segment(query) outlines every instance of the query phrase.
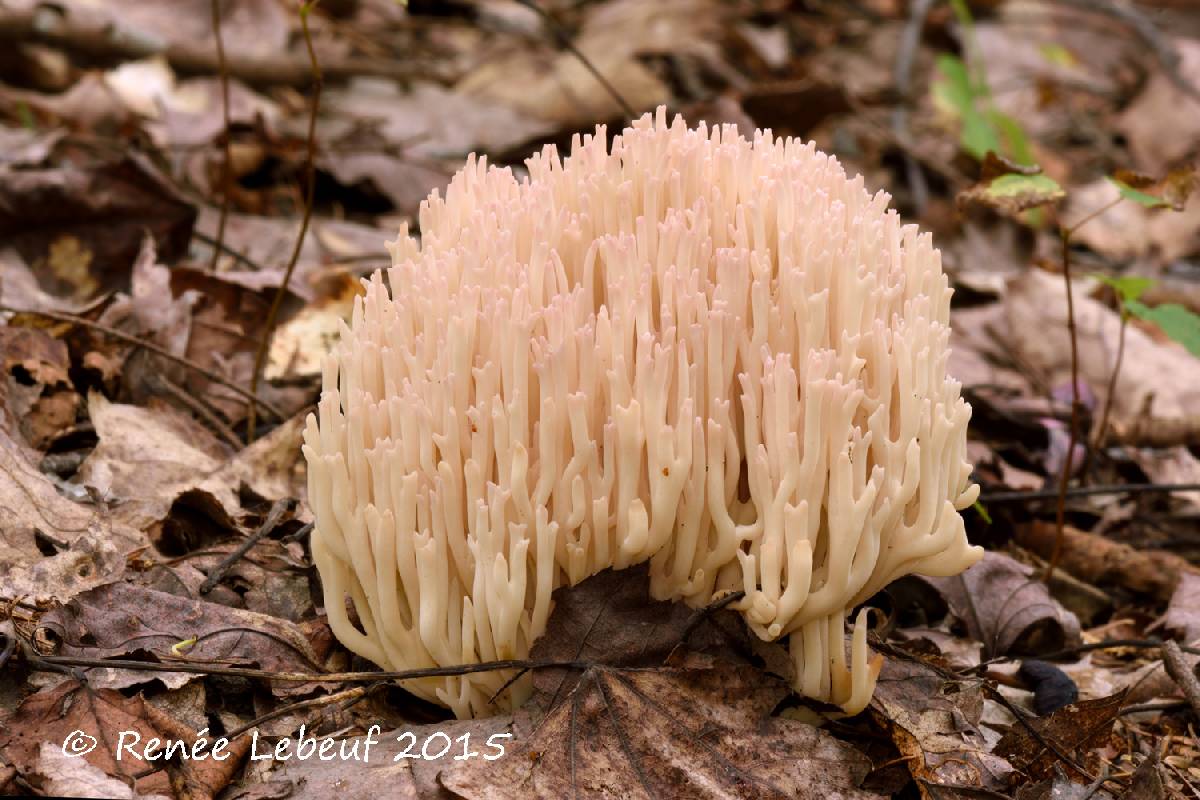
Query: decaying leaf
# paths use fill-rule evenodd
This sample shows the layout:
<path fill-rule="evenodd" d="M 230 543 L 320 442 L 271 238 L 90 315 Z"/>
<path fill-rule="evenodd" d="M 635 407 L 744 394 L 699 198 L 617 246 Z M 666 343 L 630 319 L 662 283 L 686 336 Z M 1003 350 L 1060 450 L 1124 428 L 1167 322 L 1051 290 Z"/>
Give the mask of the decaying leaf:
<path fill-rule="evenodd" d="M 765 798 L 820 797 L 865 800 L 879 796 L 856 788 L 870 767 L 865 758 L 850 746 L 807 724 L 767 715 L 789 691 L 782 680 L 766 677 L 754 666 L 711 665 L 632 670 L 596 666 L 584 671 L 572 689 L 505 757 L 494 762 L 468 761 L 441 774 L 442 784 L 465 798 L 558 798 L 582 795 L 616 798 Z"/>
<path fill-rule="evenodd" d="M 923 788 L 924 796 L 933 800 L 937 798 L 922 782 L 939 785 L 946 784 L 997 791 L 1007 786 L 1013 771 L 1006 760 L 990 752 L 995 739 L 989 741 L 987 729 L 980 726 L 984 705 L 984 694 L 979 681 L 955 682 L 944 678 L 931 668 L 918 662 L 890 659 L 885 662 L 871 707 L 872 714 L 887 727 L 911 774 Z"/>
<path fill-rule="evenodd" d="M 983 206 L 1004 214 L 1013 215 L 1029 209 L 1054 203 L 1065 197 L 1066 193 L 1056 181 L 1046 175 L 1007 173 L 980 183 L 960 193 L 957 201 L 960 208 Z"/>
<path fill-rule="evenodd" d="M 134 790 L 137 795 L 209 800 L 227 784 L 245 751 L 248 739 L 228 745 L 225 761 L 178 759 L 153 770 L 154 762 L 131 757 L 125 749 L 117 760 L 118 744 L 146 746 L 150 739 L 184 741 L 189 749 L 197 740 L 198 733 L 147 704 L 141 696 L 127 697 L 116 690 L 91 688 L 69 679 L 26 698 L 0 728 L 0 751 L 28 784 L 45 790 L 75 786 L 109 787 L 113 779 Z M 47 754 L 48 747 L 58 752 L 60 758 Z M 209 736 L 209 747 L 216 737 Z"/>
<path fill-rule="evenodd" d="M 124 570 L 126 554 L 143 545 L 145 539 L 127 526 L 115 522 L 101 509 L 74 502 L 59 493 L 50 479 L 35 467 L 32 453 L 17 444 L 0 429 L 0 594 L 10 599 L 24 596 L 35 598 L 52 596 L 64 601 L 80 591 L 120 576 Z"/>
<path fill-rule="evenodd" d="M 1008 759 L 1018 770 L 1038 778 L 1048 777 L 1053 774 L 1054 765 L 1061 760 L 1060 753 L 1086 761 L 1098 761 L 1093 749 L 1106 744 L 1114 723 L 1124 705 L 1125 691 L 1095 700 L 1086 700 L 1063 708 L 1044 718 L 1033 718 L 1013 724 L 994 749 L 995 755 Z M 1058 752 L 1045 745 L 1050 742 Z"/>

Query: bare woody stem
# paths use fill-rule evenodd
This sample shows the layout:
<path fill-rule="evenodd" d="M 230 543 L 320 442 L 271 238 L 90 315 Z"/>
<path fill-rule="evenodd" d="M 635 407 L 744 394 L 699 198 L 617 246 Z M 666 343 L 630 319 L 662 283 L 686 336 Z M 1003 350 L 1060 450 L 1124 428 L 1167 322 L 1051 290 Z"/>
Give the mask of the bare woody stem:
<path fill-rule="evenodd" d="M 251 384 L 251 393 L 256 394 L 277 315 L 300 255 L 310 222 L 315 192 L 315 131 L 323 81 L 322 71 L 314 48 L 308 18 L 311 11 L 320 0 L 309 0 L 300 7 L 300 17 L 304 39 L 312 70 L 312 96 L 307 137 L 307 144 L 304 209 L 300 227 L 295 244 L 282 281 L 276 292 L 267 316 L 262 337 L 256 355 Z M 255 408 L 250 406 L 247 423 L 247 442 L 253 442 L 255 435 L 256 419 Z"/>
<path fill-rule="evenodd" d="M 232 171 L 229 75 L 224 51 L 221 24 L 220 0 L 210 0 L 213 32 L 215 41 L 222 100 L 223 130 L 222 134 L 223 148 L 223 159 L 220 178 L 221 205 L 210 267 L 210 272 L 215 272 L 222 249 L 229 208 Z"/>
<path fill-rule="evenodd" d="M 1043 580 L 1049 584 L 1060 560 L 1064 541 L 1066 496 L 1072 470 L 1074 451 L 1079 436 L 1079 419 L 1081 404 L 1079 393 L 1079 366 L 1077 330 L 1075 322 L 1071 275 L 1070 252 L 1071 238 L 1078 229 L 1120 202 L 1119 198 L 1092 212 L 1071 226 L 1060 228 L 1062 265 L 1067 305 L 1067 322 L 1070 344 L 1071 386 L 1072 399 L 1067 448 L 1060 477 L 1056 509 L 1056 528 L 1055 543 Z"/>

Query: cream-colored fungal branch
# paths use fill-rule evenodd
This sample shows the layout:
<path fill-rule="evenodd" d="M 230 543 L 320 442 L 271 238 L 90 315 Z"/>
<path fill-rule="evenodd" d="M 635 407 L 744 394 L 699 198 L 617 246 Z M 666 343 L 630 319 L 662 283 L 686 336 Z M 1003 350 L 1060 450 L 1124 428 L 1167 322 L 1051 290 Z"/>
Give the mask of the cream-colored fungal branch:
<path fill-rule="evenodd" d="M 650 561 L 653 594 L 702 606 L 730 591 L 746 591 L 736 607 L 762 639 L 789 638 L 798 691 L 854 712 L 869 702 L 881 660 L 869 657 L 866 614 L 857 615 L 847 654 L 846 613 L 898 576 L 957 574 L 981 556 L 966 540 L 959 511 L 974 501 L 964 435 L 971 410 L 946 372 L 950 288 L 929 237 L 918 232 L 814 146 L 760 132 L 749 142 L 730 127 L 690 129 L 660 109 L 606 143 L 605 131 L 574 141 L 566 159 L 548 147 L 527 162 L 527 178 L 471 158 L 445 191 L 427 200 L 420 213 L 420 243 L 401 232 L 387 274 L 374 274 L 325 370 L 323 396 L 305 432 L 310 498 L 317 522 L 311 541 L 333 630 L 349 649 L 386 668 L 405 669 L 524 657 L 547 624 L 553 591 L 601 571 Z M 512 675 L 491 672 L 410 682 L 411 690 L 466 717 L 520 702 L 527 687 L 519 681 L 492 700 Z"/>

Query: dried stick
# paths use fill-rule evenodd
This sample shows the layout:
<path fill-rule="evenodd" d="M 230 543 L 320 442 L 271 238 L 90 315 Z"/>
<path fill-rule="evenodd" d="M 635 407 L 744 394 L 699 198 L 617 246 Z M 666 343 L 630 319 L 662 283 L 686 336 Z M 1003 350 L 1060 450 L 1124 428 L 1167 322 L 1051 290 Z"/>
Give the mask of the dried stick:
<path fill-rule="evenodd" d="M 1119 0 L 1057 0 L 1060 3 L 1086 11 L 1104 15 L 1117 20 L 1131 29 L 1152 52 L 1168 79 L 1179 89 L 1194 99 L 1200 100 L 1200 90 L 1183 75 L 1180 70 L 1181 57 L 1177 50 L 1152 21 L 1133 4 Z"/>
<path fill-rule="evenodd" d="M 613 99 L 630 121 L 636 117 L 636 112 L 618 91 L 577 47 L 572 40 L 569 34 L 549 13 L 533 0 L 516 0 L 519 4 L 534 11 L 541 18 L 545 21 L 561 45 L 571 53 Z"/>
<path fill-rule="evenodd" d="M 309 0 L 300 7 L 300 17 L 303 35 L 310 61 L 312 80 L 312 96 L 307 134 L 306 181 L 303 215 L 297 239 L 282 281 L 276 292 L 267 316 L 264 331 L 256 354 L 251 383 L 251 392 L 256 393 L 278 311 L 299 258 L 310 222 L 315 192 L 315 131 L 323 81 L 323 73 L 314 49 L 308 18 L 320 0 Z M 250 406 L 247 424 L 247 442 L 253 442 L 255 436 L 256 418 L 255 408 Z"/>
<path fill-rule="evenodd" d="M 276 501 L 272 506 L 265 521 L 253 534 L 249 536 L 231 553 L 217 565 L 199 587 L 199 593 L 203 595 L 208 594 L 223 577 L 230 567 L 244 556 L 256 543 L 269 534 L 277 527 L 283 516 L 290 508 L 292 503 L 290 499 L 282 499 Z"/>
<path fill-rule="evenodd" d="M 897 139 L 907 140 L 909 136 L 909 109 L 912 99 L 912 68 L 924 24 L 934 0 L 914 0 L 910 7 L 908 20 L 902 34 L 894 70 L 894 84 L 901 100 L 892 113 L 892 129 Z M 928 200 L 928 186 L 920 165 L 912 154 L 906 150 L 902 152 L 905 164 L 905 173 L 913 198 L 913 204 L 919 215 L 924 209 Z"/>
<path fill-rule="evenodd" d="M 1071 278 L 1070 249 L 1071 238 L 1078 229 L 1120 202 L 1122 198 L 1118 195 L 1116 199 L 1089 214 L 1071 226 L 1061 228 L 1062 265 L 1067 304 L 1067 326 L 1070 340 L 1071 390 L 1072 397 L 1068 443 L 1060 478 L 1056 510 L 1056 537 L 1055 546 L 1047 565 L 1044 581 L 1049 584 L 1060 560 L 1064 535 L 1066 495 L 1073 465 L 1074 448 L 1078 440 L 1080 411 L 1078 342 L 1074 314 L 1073 294 Z"/>
<path fill-rule="evenodd" d="M 0 8 L 0 42 L 42 43 L 97 59 L 127 61 L 162 55 L 176 72 L 192 74 L 212 74 L 220 71 L 216 55 L 206 43 L 179 42 L 168 44 L 143 32 L 112 24 L 107 20 L 93 22 L 40 2 L 30 9 Z M 290 53 L 251 55 L 234 52 L 226 54 L 226 68 L 230 76 L 254 85 L 282 85 L 302 87 L 311 80 L 311 67 L 307 60 Z M 328 59 L 322 70 L 330 80 L 341 81 L 356 77 L 379 77 L 405 81 L 414 77 L 415 65 L 379 58 L 349 56 Z M 421 71 L 424 78 L 439 78 L 427 69 Z"/>
<path fill-rule="evenodd" d="M 1174 640 L 1169 640 L 1163 643 L 1162 652 L 1162 658 L 1166 671 L 1182 690 L 1197 719 L 1200 720 L 1200 682 L 1188 664 L 1179 645 Z"/>
<path fill-rule="evenodd" d="M 1200 483 L 1147 483 L 1143 484 L 1123 484 L 1099 485 L 1088 487 L 1076 487 L 1067 489 L 1066 496 L 1071 497 L 1097 496 L 1115 494 L 1152 494 L 1161 493 L 1165 494 L 1189 491 L 1200 491 Z M 982 492 L 979 498 L 981 503 L 992 504 L 1034 501 L 1059 498 L 1061 488 L 1046 490 Z"/>
<path fill-rule="evenodd" d="M 223 160 L 220 179 L 221 203 L 216 238 L 209 272 L 215 273 L 223 243 L 230 202 L 231 171 L 232 167 L 229 77 L 223 44 L 221 26 L 220 0 L 210 0 L 213 31 L 215 41 L 222 97 L 223 133 Z"/>
<path fill-rule="evenodd" d="M 1119 293 L 1117 293 L 1117 300 L 1120 317 L 1120 324 L 1118 336 L 1118 346 L 1114 364 L 1110 377 L 1099 422 L 1087 450 L 1081 472 L 1085 482 L 1095 451 L 1103 447 L 1107 437 L 1110 416 L 1124 353 L 1129 314 Z"/>
<path fill-rule="evenodd" d="M 326 673 L 296 673 L 238 667 L 228 667 L 184 661 L 176 662 L 145 662 L 128 659 L 113 659 L 63 656 L 43 656 L 27 652 L 30 667 L 37 670 L 60 672 L 76 667 L 90 668 L 95 667 L 166 673 L 170 672 L 304 683 L 340 683 L 412 680 L 433 677 L 451 677 L 484 672 L 515 669 L 540 669 L 549 668 L 585 670 L 594 665 L 590 662 L 568 661 L 508 660 L 401 671 Z"/>
<path fill-rule="evenodd" d="M 280 421 L 286 419 L 286 415 L 272 404 L 232 382 L 228 379 L 185 358 L 178 356 L 155 344 L 102 324 L 69 313 L 44 310 L 24 309 L 0 304 L 0 311 L 18 314 L 26 314 L 78 325 L 95 330 L 134 346 L 142 348 L 193 371 L 211 381 L 227 388 L 247 400 L 251 408 L 262 407 Z"/>

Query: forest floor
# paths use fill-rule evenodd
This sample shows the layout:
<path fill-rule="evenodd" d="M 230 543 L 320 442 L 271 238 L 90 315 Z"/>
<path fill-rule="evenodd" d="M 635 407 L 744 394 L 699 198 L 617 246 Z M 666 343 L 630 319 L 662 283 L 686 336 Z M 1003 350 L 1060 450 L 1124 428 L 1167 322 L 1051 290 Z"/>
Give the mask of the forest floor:
<path fill-rule="evenodd" d="M 184 798 L 642 796 L 1139 800 L 1200 795 L 1200 199 L 1190 195 L 1200 143 L 1200 12 L 1192 0 L 670 0 L 410 0 L 329 0 L 303 7 L 294 0 L 9 0 L 0 3 L 0 617 L 0 794 Z M 646 573 L 602 574 L 564 592 L 533 658 L 582 657 L 591 665 L 572 691 L 604 698 L 607 718 L 552 701 L 543 669 L 529 708 L 465 722 L 385 681 L 332 637 L 311 558 L 301 428 L 320 391 L 321 365 L 368 274 L 390 261 L 384 246 L 473 151 L 518 170 L 530 153 L 606 123 L 610 133 L 660 104 L 688 119 L 811 139 L 933 236 L 954 289 L 950 370 L 973 408 L 968 453 L 983 494 L 964 519 L 985 560 L 956 579 L 903 578 L 882 592 L 871 646 L 887 658 L 872 705 L 854 717 L 826 720 L 776 676 L 779 652 L 750 640 L 732 611 L 703 614 L 646 599 Z M 185 743 L 188 753 L 148 759 L 149 739 Z M 329 759 L 301 754 L 327 737 L 343 749 Z M 489 739 L 508 751 L 502 759 L 453 756 L 486 750 Z M 228 758 L 199 758 L 224 736 Z"/>

